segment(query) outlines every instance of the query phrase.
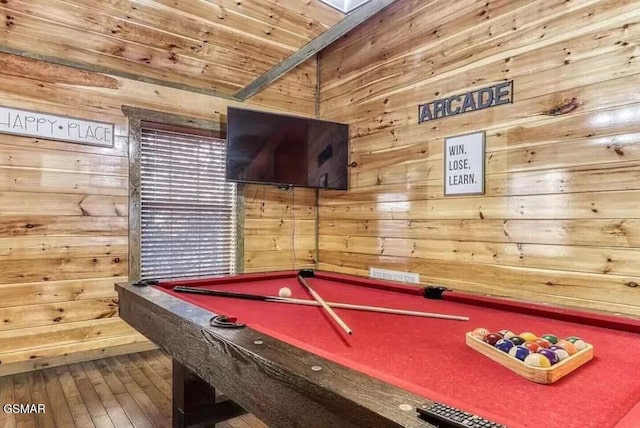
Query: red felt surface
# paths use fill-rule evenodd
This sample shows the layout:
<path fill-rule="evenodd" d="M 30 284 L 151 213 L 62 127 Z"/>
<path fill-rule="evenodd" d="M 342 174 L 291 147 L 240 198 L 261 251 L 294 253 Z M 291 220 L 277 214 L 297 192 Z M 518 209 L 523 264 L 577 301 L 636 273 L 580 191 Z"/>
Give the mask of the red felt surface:
<path fill-rule="evenodd" d="M 470 316 L 470 322 L 443 320 L 335 309 L 355 333 L 348 337 L 330 320 L 321 308 L 175 293 L 169 289 L 174 285 L 201 286 L 207 288 L 276 296 L 281 287 L 290 287 L 295 298 L 311 299 L 294 277 L 249 275 L 244 282 L 225 279 L 212 285 L 207 280 L 185 281 L 161 284 L 160 288 L 185 300 L 216 313 L 234 316 L 256 330 L 423 396 L 452 405 L 513 427 L 555 426 L 569 428 L 640 427 L 640 341 L 640 334 L 554 319 L 509 311 L 507 305 L 498 310 L 485 305 L 491 301 L 484 298 L 475 304 L 473 299 L 461 298 L 461 302 L 450 300 L 427 300 L 417 296 L 414 288 L 390 286 L 385 288 L 365 287 L 359 279 L 350 283 L 340 280 L 338 275 L 328 275 L 324 280 L 319 273 L 317 278 L 308 279 L 311 286 L 327 301 L 371 305 Z M 595 357 L 592 361 L 554 384 L 542 385 L 528 381 L 485 357 L 465 345 L 465 333 L 477 327 L 485 327 L 494 332 L 505 328 L 517 332 L 530 331 L 536 334 L 553 333 L 562 337 L 578 335 L 593 345 Z M 630 321 L 630 331 L 638 323 Z"/>

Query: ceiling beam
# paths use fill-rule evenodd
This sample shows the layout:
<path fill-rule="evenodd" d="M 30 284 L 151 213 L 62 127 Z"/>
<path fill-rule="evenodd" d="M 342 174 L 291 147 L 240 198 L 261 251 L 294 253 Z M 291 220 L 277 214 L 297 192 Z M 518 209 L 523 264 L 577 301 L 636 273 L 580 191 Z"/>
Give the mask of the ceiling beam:
<path fill-rule="evenodd" d="M 237 92 L 234 96 L 241 100 L 245 100 L 254 95 L 292 69 L 305 61 L 385 8 L 396 0 L 372 0 L 359 7 L 348 15 L 335 25 L 316 38 L 312 40 L 278 64 L 257 78 L 242 89 Z"/>
<path fill-rule="evenodd" d="M 239 101 L 234 95 L 222 93 L 215 90 L 187 85 L 140 75 L 96 65 L 72 61 L 52 56 L 38 54 L 6 46 L 0 44 L 0 52 L 10 54 L 63 66 L 74 68 L 85 71 L 115 76 L 141 82 L 178 89 L 201 94 L 232 100 Z"/>

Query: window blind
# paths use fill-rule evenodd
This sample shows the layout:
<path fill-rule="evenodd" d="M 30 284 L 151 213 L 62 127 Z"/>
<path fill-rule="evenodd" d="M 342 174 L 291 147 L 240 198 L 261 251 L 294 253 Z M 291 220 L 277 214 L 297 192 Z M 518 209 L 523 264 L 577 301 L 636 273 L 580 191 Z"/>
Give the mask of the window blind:
<path fill-rule="evenodd" d="M 141 279 L 205 276 L 235 273 L 236 259 L 236 184 L 225 181 L 226 140 L 164 129 L 143 122 L 141 129 L 140 152 L 141 255 Z"/>

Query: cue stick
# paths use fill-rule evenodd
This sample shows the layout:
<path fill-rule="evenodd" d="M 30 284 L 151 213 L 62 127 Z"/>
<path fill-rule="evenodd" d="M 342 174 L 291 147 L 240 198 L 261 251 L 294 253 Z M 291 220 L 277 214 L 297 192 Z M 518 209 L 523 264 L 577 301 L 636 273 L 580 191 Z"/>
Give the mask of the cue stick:
<path fill-rule="evenodd" d="M 300 284 L 302 284 L 306 289 L 312 296 L 344 331 L 347 335 L 351 335 L 354 333 L 350 328 L 333 310 L 324 300 L 307 282 L 301 275 L 298 275 L 297 278 Z"/>
<path fill-rule="evenodd" d="M 302 305 L 320 307 L 319 303 L 313 300 L 309 300 L 293 298 L 287 298 L 276 296 L 269 296 L 214 290 L 192 287 L 176 286 L 172 289 L 177 292 L 181 292 L 214 296 L 236 298 L 261 301 Z M 373 306 L 331 302 L 327 302 L 328 305 L 334 308 L 355 310 L 411 316 L 463 321 L 468 321 L 470 317 L 426 312 Z"/>

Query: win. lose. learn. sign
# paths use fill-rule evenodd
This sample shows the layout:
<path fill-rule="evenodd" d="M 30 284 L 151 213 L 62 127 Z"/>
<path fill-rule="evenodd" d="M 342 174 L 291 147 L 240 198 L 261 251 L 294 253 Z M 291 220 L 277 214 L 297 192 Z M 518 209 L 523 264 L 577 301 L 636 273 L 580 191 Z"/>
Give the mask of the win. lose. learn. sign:
<path fill-rule="evenodd" d="M 54 140 L 83 144 L 107 147 L 113 147 L 114 139 L 114 124 L 40 113 L 0 106 L 0 133 Z"/>
<path fill-rule="evenodd" d="M 445 183 L 444 192 L 445 196 L 454 195 L 484 194 L 484 186 L 485 132 L 477 132 L 475 133 L 445 138 L 445 163 L 444 167 L 445 173 Z"/>

